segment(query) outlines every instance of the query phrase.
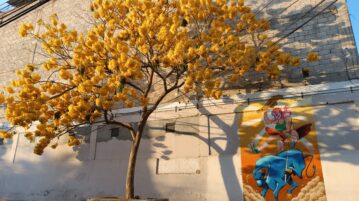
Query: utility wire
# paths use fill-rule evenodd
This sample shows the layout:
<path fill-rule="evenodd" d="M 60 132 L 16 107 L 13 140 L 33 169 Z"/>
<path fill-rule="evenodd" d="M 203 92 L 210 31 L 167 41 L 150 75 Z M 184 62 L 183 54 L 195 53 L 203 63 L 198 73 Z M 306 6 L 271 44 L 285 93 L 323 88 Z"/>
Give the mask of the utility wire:
<path fill-rule="evenodd" d="M 316 17 L 321 14 L 326 10 L 329 8 L 339 0 L 335 0 L 323 9 L 317 13 L 313 16 L 311 17 L 303 23 L 288 33 L 283 36 L 275 42 L 273 43 L 276 44 L 277 44 L 295 32 L 304 26 L 311 21 Z"/>
<path fill-rule="evenodd" d="M 321 1 L 314 6 L 306 12 L 301 16 L 295 19 L 294 21 L 301 20 L 299 19 L 304 19 L 304 17 L 305 17 L 317 8 L 323 3 L 327 0 L 323 0 Z"/>
<path fill-rule="evenodd" d="M 294 5 L 298 2 L 299 2 L 299 0 L 295 0 L 295 1 L 291 3 L 291 4 L 280 11 L 279 13 L 283 13 L 284 12 L 288 9 Z M 270 18 L 269 21 L 270 22 L 271 22 L 277 19 L 281 18 L 282 17 L 278 17 L 274 18 Z"/>
<path fill-rule="evenodd" d="M 272 3 L 275 1 L 273 0 L 269 0 L 271 1 L 267 1 L 269 2 L 263 7 L 259 10 L 258 9 L 255 13 L 255 17 L 256 16 L 266 8 Z"/>

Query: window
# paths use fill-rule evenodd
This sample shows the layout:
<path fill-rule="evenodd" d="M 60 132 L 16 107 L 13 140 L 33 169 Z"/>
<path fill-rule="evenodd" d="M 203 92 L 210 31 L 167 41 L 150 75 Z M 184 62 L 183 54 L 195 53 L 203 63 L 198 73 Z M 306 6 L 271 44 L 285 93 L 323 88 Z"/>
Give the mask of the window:
<path fill-rule="evenodd" d="M 111 131 L 111 137 L 118 137 L 119 135 L 119 128 L 118 127 L 116 128 L 112 128 Z"/>
<path fill-rule="evenodd" d="M 91 129 L 93 128 L 89 125 L 84 125 L 86 126 L 82 126 L 75 128 L 77 129 L 74 129 L 73 133 L 78 136 L 80 136 L 83 140 L 83 142 L 88 143 L 90 143 Z"/>
<path fill-rule="evenodd" d="M 199 121 L 199 117 L 197 116 L 193 117 L 188 117 L 176 119 L 175 126 L 175 130 L 176 134 L 190 134 L 188 135 L 198 134 L 199 132 L 198 125 Z"/>
<path fill-rule="evenodd" d="M 166 123 L 165 126 L 165 131 L 168 132 L 175 132 L 175 122 L 168 122 L 170 123 Z"/>

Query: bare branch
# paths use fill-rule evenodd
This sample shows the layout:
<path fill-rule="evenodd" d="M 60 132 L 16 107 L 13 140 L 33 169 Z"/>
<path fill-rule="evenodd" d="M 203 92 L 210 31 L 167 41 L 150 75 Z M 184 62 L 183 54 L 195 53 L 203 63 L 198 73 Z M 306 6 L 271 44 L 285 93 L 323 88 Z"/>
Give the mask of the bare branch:
<path fill-rule="evenodd" d="M 113 124 L 118 125 L 125 128 L 129 129 L 132 137 L 132 140 L 136 139 L 135 138 L 135 134 L 134 136 L 135 131 L 133 127 L 129 124 L 128 124 L 114 120 L 112 120 L 108 119 L 108 115 L 107 117 L 108 111 L 106 110 L 105 109 L 104 114 L 105 122 L 108 124 Z"/>
<path fill-rule="evenodd" d="M 140 88 L 140 87 L 133 83 L 128 80 L 125 80 L 125 84 L 127 84 L 132 87 L 139 91 L 143 94 L 145 93 L 144 90 Z"/>
<path fill-rule="evenodd" d="M 152 85 L 154 74 L 154 70 L 152 67 L 151 70 L 152 70 L 150 75 L 150 79 L 147 85 L 147 88 L 144 94 L 144 97 L 147 97 L 152 87 Z"/>

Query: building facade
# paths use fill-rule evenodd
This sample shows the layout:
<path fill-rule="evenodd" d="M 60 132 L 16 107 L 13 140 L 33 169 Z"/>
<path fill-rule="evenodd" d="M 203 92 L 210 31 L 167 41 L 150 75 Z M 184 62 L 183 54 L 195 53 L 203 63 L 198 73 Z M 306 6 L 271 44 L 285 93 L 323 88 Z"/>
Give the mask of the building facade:
<path fill-rule="evenodd" d="M 359 84 L 357 80 L 358 74 L 358 58 L 345 0 L 331 1 L 307 0 L 303 1 L 293 0 L 251 0 L 250 3 L 260 16 L 268 17 L 274 30 L 270 33 L 278 38 L 285 36 L 281 42 L 286 50 L 301 57 L 312 51 L 318 52 L 321 58 L 317 63 L 304 63 L 299 68 L 283 69 L 282 81 L 289 86 L 298 85 L 304 81 L 314 85 L 272 90 L 256 93 L 223 97 L 221 100 L 204 100 L 199 103 L 194 101 L 185 103 L 174 102 L 162 105 L 151 116 L 140 148 L 136 172 L 136 194 L 143 196 L 168 198 L 174 200 L 259 200 L 260 192 L 267 191 L 266 200 L 275 200 L 275 189 L 261 187 L 254 182 L 262 181 L 256 170 L 268 175 L 270 168 L 259 168 L 260 160 L 269 160 L 268 156 L 285 162 L 286 170 L 283 171 L 284 185 L 279 191 L 279 200 L 303 200 L 306 196 L 315 200 L 357 200 L 355 187 L 359 170 L 358 123 Z M 126 169 L 131 144 L 126 130 L 114 126 L 94 125 L 82 128 L 77 132 L 83 135 L 82 144 L 73 148 L 66 145 L 67 141 L 63 138 L 56 150 L 48 148 L 42 156 L 32 154 L 36 142 L 28 142 L 20 129 L 12 140 L 0 142 L 0 198 L 20 201 L 80 201 L 92 196 L 124 195 Z M 38 19 L 45 19 L 53 13 L 57 13 L 60 20 L 84 32 L 90 23 L 89 0 L 52 0 L 0 28 L 1 39 L 0 44 L 0 83 L 5 84 L 15 76 L 14 71 L 30 62 L 40 63 L 42 58 L 38 53 L 39 47 L 32 41 L 19 38 L 17 32 L 19 25 L 22 21 L 35 23 Z M 304 126 L 310 124 L 310 130 L 307 136 L 303 136 L 296 148 L 306 155 L 311 155 L 312 159 L 303 157 L 305 169 L 298 174 L 296 166 L 289 166 L 288 156 L 280 158 L 277 152 L 279 140 L 257 154 L 250 148 L 254 141 L 257 147 L 265 143 L 268 136 L 259 134 L 266 124 L 262 122 L 264 113 L 259 111 L 266 101 L 277 94 L 283 96 L 278 102 L 291 110 L 295 126 Z M 134 123 L 138 122 L 139 114 L 135 109 L 130 110 L 118 110 L 119 117 L 128 122 Z M 261 76 L 248 74 L 240 87 L 246 87 L 245 82 L 260 83 L 265 81 Z M 304 79 L 302 72 L 302 68 L 309 68 L 310 75 Z M 290 194 L 289 190 L 293 183 L 288 181 L 293 181 L 299 184 Z M 288 169 L 292 169 L 295 173 L 284 173 Z M 7 127 L 7 123 L 2 123 L 3 128 Z M 315 192 L 310 191 L 312 186 Z"/>

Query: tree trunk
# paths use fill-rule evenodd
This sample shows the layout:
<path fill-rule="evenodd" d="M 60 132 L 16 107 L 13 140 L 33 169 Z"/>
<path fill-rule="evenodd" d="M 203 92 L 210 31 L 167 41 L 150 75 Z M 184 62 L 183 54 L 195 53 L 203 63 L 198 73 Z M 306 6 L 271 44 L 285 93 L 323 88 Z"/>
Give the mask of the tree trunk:
<path fill-rule="evenodd" d="M 125 195 L 126 199 L 130 199 L 134 198 L 134 181 L 136 161 L 138 151 L 141 139 L 142 134 L 142 130 L 141 130 L 136 133 L 135 138 L 132 144 L 131 150 L 129 158 L 127 171 L 126 182 L 126 191 Z"/>

